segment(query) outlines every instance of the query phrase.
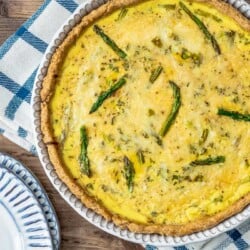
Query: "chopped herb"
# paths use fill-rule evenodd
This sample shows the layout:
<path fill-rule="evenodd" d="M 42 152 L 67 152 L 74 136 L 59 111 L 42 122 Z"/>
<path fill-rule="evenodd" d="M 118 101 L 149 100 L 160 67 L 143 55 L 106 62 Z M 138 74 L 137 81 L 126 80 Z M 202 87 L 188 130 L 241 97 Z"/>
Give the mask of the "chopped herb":
<path fill-rule="evenodd" d="M 166 10 L 175 10 L 176 6 L 175 4 L 162 4 L 158 5 L 158 6 L 165 9 Z"/>
<path fill-rule="evenodd" d="M 151 214 L 152 217 L 154 217 L 158 216 L 158 213 L 156 211 L 152 211 Z"/>
<path fill-rule="evenodd" d="M 217 22 L 221 22 L 223 20 L 214 15 L 204 11 L 200 9 L 198 9 L 194 12 L 197 14 L 201 16 L 208 17 L 210 17 Z"/>
<path fill-rule="evenodd" d="M 111 47 L 116 54 L 122 59 L 126 58 L 127 54 L 117 46 L 117 44 L 108 36 L 104 33 L 104 32 L 99 26 L 95 25 L 94 25 L 93 29 L 97 35 L 99 35 L 107 45 Z"/>
<path fill-rule="evenodd" d="M 156 143 L 160 146 L 164 145 L 163 144 L 162 139 L 156 134 L 152 134 L 152 135 L 155 139 Z"/>
<path fill-rule="evenodd" d="M 202 58 L 203 60 L 202 55 L 203 54 L 198 53 L 200 54 L 194 54 L 196 53 L 192 54 L 192 57 L 193 63 L 199 66 L 202 62 Z"/>
<path fill-rule="evenodd" d="M 91 176 L 90 165 L 87 153 L 88 143 L 88 139 L 87 132 L 85 126 L 82 126 L 80 130 L 81 149 L 80 156 L 79 155 L 79 160 L 80 164 L 81 172 L 89 177 Z"/>
<path fill-rule="evenodd" d="M 100 95 L 97 100 L 92 106 L 90 112 L 89 112 L 90 114 L 94 112 L 102 105 L 104 101 L 108 98 L 119 89 L 126 83 L 126 79 L 123 77 L 112 86 L 106 91 L 100 94 Z"/>
<path fill-rule="evenodd" d="M 242 114 L 238 112 L 234 111 L 224 110 L 226 109 L 219 108 L 218 112 L 217 114 L 222 116 L 226 116 L 231 118 L 235 120 L 240 120 L 248 122 L 250 122 L 250 114 Z"/>
<path fill-rule="evenodd" d="M 148 109 L 148 116 L 150 117 L 154 115 L 155 115 L 155 114 L 154 110 L 150 109 Z"/>
<path fill-rule="evenodd" d="M 163 125 L 160 131 L 160 136 L 165 136 L 168 131 L 176 118 L 179 111 L 179 109 L 181 105 L 181 98 L 180 89 L 173 81 L 169 81 L 170 86 L 171 86 L 173 91 L 174 103 L 173 103 L 171 111 L 169 115 L 163 124 Z"/>
<path fill-rule="evenodd" d="M 216 203 L 222 202 L 224 197 L 222 196 L 224 195 L 220 195 L 214 199 L 213 202 Z"/>
<path fill-rule="evenodd" d="M 183 60 L 189 59 L 192 55 L 192 53 L 185 48 L 182 48 L 182 52 L 181 55 L 182 59 L 185 59 Z"/>
<path fill-rule="evenodd" d="M 211 157 L 204 159 L 192 161 L 190 164 L 192 166 L 197 166 L 201 165 L 199 166 L 206 165 L 211 165 L 220 163 L 224 163 L 225 161 L 225 157 L 223 156 L 218 156 L 214 157 Z"/>
<path fill-rule="evenodd" d="M 109 68 L 113 71 L 115 72 L 119 72 L 119 68 L 118 67 L 113 65 L 114 64 L 109 64 Z"/>
<path fill-rule="evenodd" d="M 160 75 L 162 73 L 163 69 L 163 67 L 161 66 L 159 66 L 151 72 L 150 81 L 152 83 L 154 83 Z"/>
<path fill-rule="evenodd" d="M 93 190 L 94 188 L 92 183 L 88 183 L 86 186 L 88 190 L 89 189 Z"/>
<path fill-rule="evenodd" d="M 221 53 L 221 51 L 218 43 L 215 38 L 209 31 L 203 22 L 188 9 L 186 5 L 182 2 L 180 2 L 180 6 L 189 16 L 197 25 L 203 33 L 208 40 L 210 40 L 211 43 L 213 48 L 214 48 L 215 52 L 220 55 Z"/>
<path fill-rule="evenodd" d="M 249 163 L 248 159 L 245 159 L 245 165 L 247 168 L 250 167 L 250 163 Z"/>
<path fill-rule="evenodd" d="M 225 32 L 225 34 L 227 37 L 231 45 L 233 44 L 235 40 L 236 32 L 232 30 Z"/>
<path fill-rule="evenodd" d="M 109 187 L 108 186 L 103 184 L 101 187 L 104 192 L 105 192 L 109 191 Z"/>
<path fill-rule="evenodd" d="M 141 165 L 145 163 L 145 158 L 142 150 L 138 150 L 136 156 L 137 154 L 137 157 L 138 161 Z"/>
<path fill-rule="evenodd" d="M 152 39 L 152 43 L 157 47 L 162 48 L 163 44 L 160 38 L 158 37 L 154 37 L 156 38 Z"/>
<path fill-rule="evenodd" d="M 180 181 L 181 180 L 181 176 L 179 175 L 174 174 L 172 177 L 172 180 L 176 180 Z"/>
<path fill-rule="evenodd" d="M 132 162 L 131 162 L 127 156 L 124 156 L 124 176 L 126 180 L 129 192 L 132 192 L 133 190 L 134 183 L 133 182 L 134 177 L 135 173 L 134 167 Z"/>
<path fill-rule="evenodd" d="M 123 8 L 120 12 L 117 19 L 119 21 L 123 19 L 126 15 L 128 11 L 128 9 L 127 8 Z"/>
<path fill-rule="evenodd" d="M 199 142 L 199 146 L 200 145 L 204 144 L 207 139 L 209 132 L 209 130 L 208 129 L 204 129 L 202 133 L 201 138 Z"/>
<path fill-rule="evenodd" d="M 204 178 L 204 176 L 200 174 L 196 175 L 198 176 L 194 176 L 196 177 L 192 180 L 195 182 L 203 182 Z"/>
<path fill-rule="evenodd" d="M 182 48 L 182 52 L 181 55 L 182 59 L 187 60 L 185 59 L 189 59 L 191 58 L 194 64 L 199 65 L 202 63 L 202 55 L 200 53 L 198 54 L 193 53 L 189 51 L 185 48 Z"/>

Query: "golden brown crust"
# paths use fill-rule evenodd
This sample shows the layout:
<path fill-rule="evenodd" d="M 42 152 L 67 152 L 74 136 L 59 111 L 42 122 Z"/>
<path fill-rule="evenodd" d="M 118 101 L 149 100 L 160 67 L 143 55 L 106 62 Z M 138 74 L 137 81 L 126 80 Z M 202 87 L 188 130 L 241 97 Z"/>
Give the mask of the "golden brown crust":
<path fill-rule="evenodd" d="M 165 235 L 181 236 L 210 228 L 229 217 L 239 212 L 250 203 L 250 193 L 235 203 L 226 210 L 220 212 L 212 216 L 209 216 L 184 225 L 162 225 L 150 224 L 146 225 L 133 222 L 114 214 L 112 214 L 102 206 L 101 202 L 97 201 L 94 197 L 90 197 L 85 190 L 74 181 L 67 172 L 62 163 L 58 147 L 54 140 L 50 122 L 49 106 L 48 104 L 52 95 L 58 70 L 61 63 L 64 57 L 65 52 L 70 45 L 75 41 L 83 29 L 92 23 L 97 19 L 119 8 L 140 2 L 142 0 L 110 0 L 109 2 L 103 5 L 86 16 L 82 20 L 69 34 L 63 42 L 57 49 L 53 56 L 49 66 L 48 72 L 43 82 L 43 86 L 40 94 L 42 102 L 41 107 L 41 127 L 43 135 L 43 140 L 47 147 L 50 159 L 59 177 L 68 187 L 82 202 L 87 207 L 93 210 L 108 220 L 112 220 L 115 224 L 123 228 L 127 228 L 133 232 L 144 233 L 157 233 Z M 214 6 L 222 12 L 236 20 L 242 27 L 248 31 L 250 31 L 250 22 L 231 6 L 219 0 L 195 0 L 195 1 L 208 3 Z"/>

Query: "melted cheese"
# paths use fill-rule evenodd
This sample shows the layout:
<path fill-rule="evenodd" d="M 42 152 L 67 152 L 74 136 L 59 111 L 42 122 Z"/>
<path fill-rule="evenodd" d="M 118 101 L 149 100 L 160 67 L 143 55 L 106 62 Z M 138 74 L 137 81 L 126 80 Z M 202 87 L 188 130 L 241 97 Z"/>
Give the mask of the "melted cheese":
<path fill-rule="evenodd" d="M 250 73 L 250 34 L 245 31 L 233 20 L 210 7 L 199 3 L 187 4 L 192 11 L 203 20 L 210 32 L 214 34 L 221 48 L 221 55 L 217 55 L 198 27 L 179 7 L 177 0 L 159 0 L 145 2 L 129 8 L 127 14 L 122 19 L 117 21 L 120 10 L 96 22 L 127 54 L 127 62 L 119 58 L 114 52 L 93 30 L 92 26 L 85 30 L 69 50 L 67 54 L 58 76 L 54 95 L 50 104 L 54 134 L 60 144 L 63 160 L 72 177 L 83 187 L 87 186 L 90 195 L 95 197 L 110 211 L 130 220 L 142 223 L 175 224 L 182 224 L 215 214 L 227 208 L 250 191 L 250 123 L 235 120 L 217 115 L 218 107 L 250 114 Z M 169 80 L 173 81 L 180 87 L 182 102 L 177 118 L 171 128 L 162 140 L 162 146 L 158 145 L 155 137 L 171 109 L 173 98 Z M 87 127 L 89 139 L 88 154 L 93 175 L 90 179 L 81 173 L 79 164 L 80 144 L 80 129 L 83 125 Z M 103 104 L 95 113 L 89 114 L 90 109 L 99 94 L 107 89 L 124 74 L 128 75 L 126 84 L 107 100 Z M 129 192 L 123 174 L 123 158 L 124 154 L 132 161 L 135 167 L 134 190 Z M 203 166 L 190 167 L 189 163 L 199 158 L 205 157 L 223 155 L 226 159 L 225 163 Z M 163 72 L 153 84 L 149 81 L 151 71 L 159 65 L 163 65 Z M 184 60 L 181 55 L 183 49 L 200 56 L 200 66 L 189 58 Z M 138 150 L 144 151 L 145 163 L 141 165 L 135 155 Z M 199 143 L 204 129 L 209 129 L 208 137 L 202 145 Z M 151 41 L 156 38 L 160 39 L 163 45 L 158 47 Z M 167 4 L 176 4 L 176 9 L 163 8 Z M 228 35 L 231 30 L 235 32 L 234 40 Z M 206 17 L 198 15 L 201 11 L 206 13 Z"/>

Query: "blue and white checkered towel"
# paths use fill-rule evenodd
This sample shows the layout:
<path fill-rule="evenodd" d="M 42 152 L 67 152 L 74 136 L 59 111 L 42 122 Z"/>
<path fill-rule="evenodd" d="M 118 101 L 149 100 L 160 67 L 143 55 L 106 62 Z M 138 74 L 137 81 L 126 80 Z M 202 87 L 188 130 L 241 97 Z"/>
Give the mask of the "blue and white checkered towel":
<path fill-rule="evenodd" d="M 0 134 L 2 134 L 17 144 L 30 151 L 35 153 L 35 148 L 33 141 L 31 118 L 31 93 L 36 72 L 43 55 L 55 32 L 77 7 L 81 3 L 86 0 L 45 0 L 44 4 L 40 7 L 38 11 L 11 36 L 0 48 Z M 238 228 L 222 235 L 214 239 L 207 242 L 172 248 L 173 247 L 166 247 L 156 248 L 152 246 L 147 246 L 147 250 L 154 249 L 174 249 L 178 250 L 197 249 L 239 249 L 244 250 L 250 248 L 250 221 L 243 224 Z"/>

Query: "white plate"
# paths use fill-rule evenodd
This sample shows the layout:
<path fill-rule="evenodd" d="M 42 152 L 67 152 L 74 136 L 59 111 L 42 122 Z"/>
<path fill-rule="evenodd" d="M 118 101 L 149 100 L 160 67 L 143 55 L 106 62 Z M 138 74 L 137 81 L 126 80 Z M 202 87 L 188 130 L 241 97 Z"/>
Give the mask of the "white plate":
<path fill-rule="evenodd" d="M 8 250 L 38 250 L 36 249 L 45 250 L 52 250 L 53 248 L 50 232 L 43 212 L 39 204 L 31 192 L 24 183 L 11 172 L 4 168 L 0 168 L 0 214 L 1 218 L 0 229 L 0 237 L 1 249 Z"/>
<path fill-rule="evenodd" d="M 59 222 L 56 215 L 55 211 L 46 193 L 38 180 L 26 167 L 16 160 L 9 156 L 0 152 L 0 168 L 5 168 L 12 172 L 32 191 L 40 206 L 45 216 L 50 232 L 52 239 L 53 245 L 53 249 L 58 250 L 60 249 L 60 243 L 61 239 L 60 234 L 60 229 Z M 12 248 L 15 249 L 17 248 Z"/>
<path fill-rule="evenodd" d="M 105 231 L 122 239 L 141 244 L 149 244 L 157 246 L 178 246 L 207 240 L 217 236 L 220 234 L 236 227 L 243 222 L 250 218 L 250 205 L 241 212 L 210 229 L 203 231 L 180 237 L 164 236 L 156 234 L 146 234 L 134 233 L 128 230 L 123 230 L 112 223 L 107 221 L 101 216 L 84 206 L 60 179 L 57 175 L 53 166 L 50 161 L 46 147 L 42 140 L 41 123 L 40 119 L 41 113 L 41 102 L 40 93 L 43 79 L 46 75 L 49 63 L 52 56 L 56 49 L 62 42 L 71 29 L 75 27 L 82 17 L 106 2 L 108 0 L 96 0 L 92 2 L 91 0 L 86 0 L 74 13 L 57 32 L 49 45 L 38 70 L 32 96 L 33 120 L 36 147 L 39 157 L 47 175 L 54 186 L 69 205 L 84 218 L 94 225 Z M 244 0 L 225 0 L 230 4 L 243 13 L 246 17 L 250 18 L 250 5 Z"/>

